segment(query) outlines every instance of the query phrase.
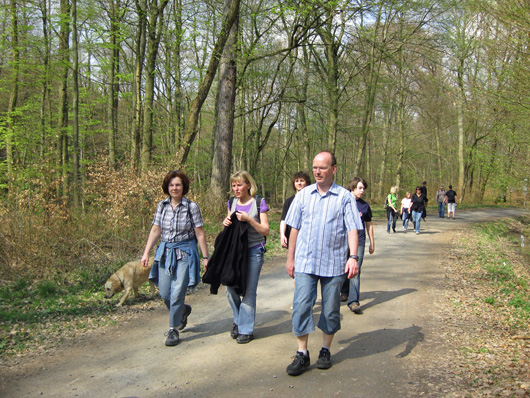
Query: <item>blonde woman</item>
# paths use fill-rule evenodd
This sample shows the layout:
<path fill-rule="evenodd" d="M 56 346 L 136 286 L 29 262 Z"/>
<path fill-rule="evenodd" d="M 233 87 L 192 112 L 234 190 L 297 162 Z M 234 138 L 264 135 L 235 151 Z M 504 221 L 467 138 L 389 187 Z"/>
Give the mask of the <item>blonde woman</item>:
<path fill-rule="evenodd" d="M 222 224 L 227 227 L 232 224 L 231 216 L 234 212 L 238 221 L 248 223 L 248 265 L 245 295 L 241 297 L 234 287 L 227 286 L 227 297 L 233 312 L 234 321 L 231 336 L 239 344 L 249 343 L 253 338 L 256 309 L 256 301 L 258 281 L 264 259 L 265 245 L 265 237 L 269 235 L 268 207 L 264 199 L 256 196 L 257 186 L 250 174 L 245 171 L 239 171 L 231 176 L 230 180 L 234 197 L 228 201 L 228 213 Z"/>

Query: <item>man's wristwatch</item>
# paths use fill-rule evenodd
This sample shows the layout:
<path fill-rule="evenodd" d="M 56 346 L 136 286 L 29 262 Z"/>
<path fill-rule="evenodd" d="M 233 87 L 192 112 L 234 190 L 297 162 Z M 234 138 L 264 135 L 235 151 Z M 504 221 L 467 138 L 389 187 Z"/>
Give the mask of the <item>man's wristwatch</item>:
<path fill-rule="evenodd" d="M 349 258 L 354 258 L 352 259 L 358 260 L 359 259 L 358 255 L 350 255 Z"/>

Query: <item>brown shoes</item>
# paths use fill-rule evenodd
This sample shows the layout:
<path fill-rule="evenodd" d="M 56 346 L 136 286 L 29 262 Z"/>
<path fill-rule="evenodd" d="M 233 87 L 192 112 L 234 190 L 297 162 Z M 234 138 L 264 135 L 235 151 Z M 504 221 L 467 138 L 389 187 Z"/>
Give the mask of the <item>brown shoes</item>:
<path fill-rule="evenodd" d="M 362 312 L 360 305 L 358 302 L 353 302 L 348 306 L 352 312 L 354 312 L 356 314 L 361 314 Z"/>

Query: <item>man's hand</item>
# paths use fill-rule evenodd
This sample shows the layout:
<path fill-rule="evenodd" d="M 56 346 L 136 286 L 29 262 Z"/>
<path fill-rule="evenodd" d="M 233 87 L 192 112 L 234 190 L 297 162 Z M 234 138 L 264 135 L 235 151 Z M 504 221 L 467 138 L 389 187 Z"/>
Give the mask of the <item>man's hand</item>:
<path fill-rule="evenodd" d="M 351 279 L 357 275 L 359 271 L 359 269 L 357 260 L 353 259 L 354 258 L 349 258 L 346 264 L 345 268 L 345 272 L 347 275 L 348 279 Z"/>
<path fill-rule="evenodd" d="M 294 259 L 290 260 L 288 257 L 286 264 L 286 269 L 289 276 L 294 279 Z"/>

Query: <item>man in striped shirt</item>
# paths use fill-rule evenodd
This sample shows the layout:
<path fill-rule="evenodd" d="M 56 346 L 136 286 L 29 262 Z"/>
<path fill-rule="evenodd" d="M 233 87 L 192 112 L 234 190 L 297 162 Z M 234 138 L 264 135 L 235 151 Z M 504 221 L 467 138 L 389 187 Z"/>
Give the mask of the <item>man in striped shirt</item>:
<path fill-rule="evenodd" d="M 352 279 L 358 272 L 357 254 L 358 244 L 357 230 L 363 228 L 356 204 L 350 192 L 333 181 L 333 177 L 337 170 L 336 159 L 331 152 L 323 151 L 313 159 L 313 172 L 316 183 L 304 188 L 296 195 L 287 215 L 286 222 L 291 228 L 286 268 L 289 275 L 295 279 L 295 288 L 292 319 L 293 331 L 298 341 L 298 350 L 293 361 L 286 370 L 289 375 L 300 375 L 311 365 L 307 347 L 309 333 L 315 330 L 313 319 L 313 309 L 317 296 L 317 287 L 319 280 L 321 285 L 322 309 L 318 324 L 323 333 L 323 343 L 317 363 L 317 368 L 328 370 L 332 365 L 329 349 L 335 333 L 340 329 L 340 290 L 345 277 Z"/>

